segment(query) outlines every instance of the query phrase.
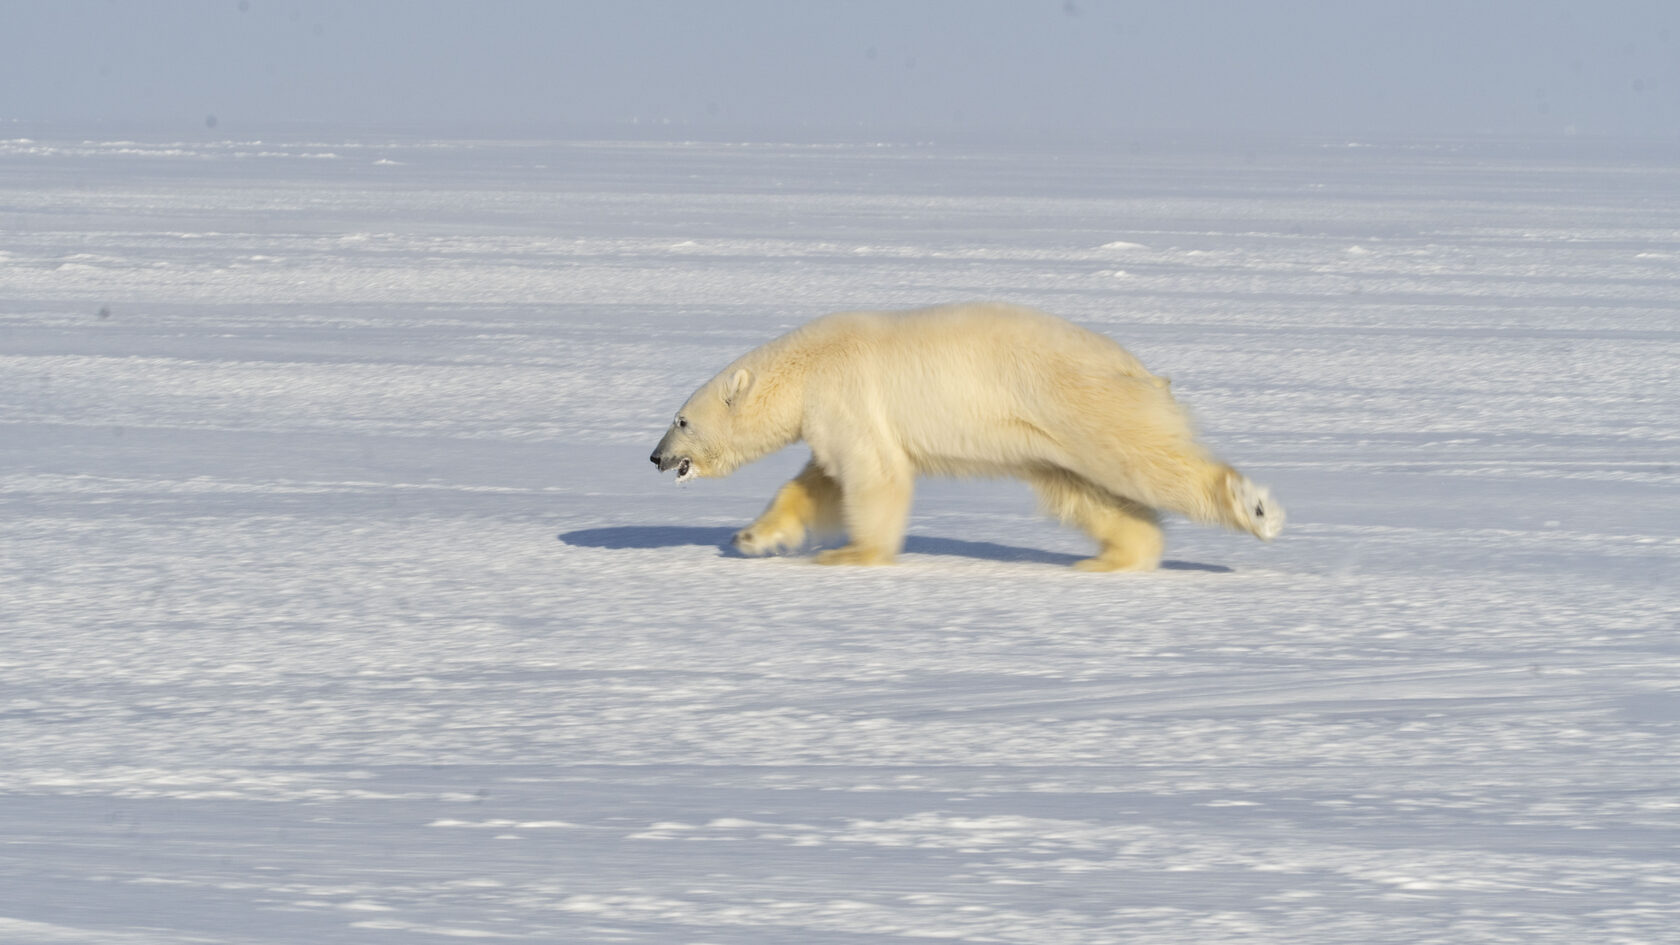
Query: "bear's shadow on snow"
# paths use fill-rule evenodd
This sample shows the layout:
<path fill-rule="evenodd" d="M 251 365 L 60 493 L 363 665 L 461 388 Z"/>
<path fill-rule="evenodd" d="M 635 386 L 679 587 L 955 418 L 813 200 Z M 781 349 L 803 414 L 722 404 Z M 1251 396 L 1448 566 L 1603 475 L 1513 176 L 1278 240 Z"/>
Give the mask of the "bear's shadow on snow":
<path fill-rule="evenodd" d="M 559 534 L 558 541 L 573 546 L 607 549 L 648 549 L 690 546 L 714 547 L 724 556 L 744 557 L 731 546 L 735 529 L 726 528 L 685 526 L 619 526 L 576 530 Z M 1046 564 L 1067 567 L 1079 560 L 1082 556 L 981 541 L 911 535 L 906 538 L 904 553 L 972 558 L 992 561 Z M 1196 571 L 1215 573 L 1232 573 L 1232 569 L 1219 565 L 1167 560 L 1160 565 L 1163 570 Z"/>

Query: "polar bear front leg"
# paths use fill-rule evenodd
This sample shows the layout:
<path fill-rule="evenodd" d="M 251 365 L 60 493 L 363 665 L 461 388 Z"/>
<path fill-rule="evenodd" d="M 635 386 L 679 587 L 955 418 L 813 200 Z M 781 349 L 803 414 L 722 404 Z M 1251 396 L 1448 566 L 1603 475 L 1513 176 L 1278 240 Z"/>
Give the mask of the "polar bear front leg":
<path fill-rule="evenodd" d="M 791 550 L 802 546 L 810 534 L 838 531 L 842 523 L 840 486 L 822 470 L 813 458 L 798 475 L 780 488 L 765 510 L 756 520 L 733 536 L 733 546 L 745 555 L 760 556 Z"/>
<path fill-rule="evenodd" d="M 818 553 L 815 560 L 820 564 L 878 565 L 892 563 L 903 544 L 913 488 L 914 476 L 906 460 L 881 473 L 849 478 L 841 483 L 841 506 L 849 541 L 842 547 Z"/>

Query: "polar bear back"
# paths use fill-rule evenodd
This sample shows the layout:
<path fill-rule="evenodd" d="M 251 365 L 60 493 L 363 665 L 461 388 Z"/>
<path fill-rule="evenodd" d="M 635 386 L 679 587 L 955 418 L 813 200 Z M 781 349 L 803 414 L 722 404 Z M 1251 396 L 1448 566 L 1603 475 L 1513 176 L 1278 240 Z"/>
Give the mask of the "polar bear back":
<path fill-rule="evenodd" d="M 822 317 L 753 353 L 780 371 L 791 371 L 803 381 L 803 435 L 816 453 L 855 454 L 859 443 L 875 443 L 881 451 L 905 455 L 920 471 L 947 474 L 1010 474 L 1031 463 L 1061 464 L 1079 450 L 1079 441 L 1107 429 L 1119 417 L 1143 413 L 1182 429 L 1182 415 L 1167 390 L 1167 384 L 1111 339 L 1035 309 L 994 303 L 949 305 L 903 312 L 847 312 Z"/>

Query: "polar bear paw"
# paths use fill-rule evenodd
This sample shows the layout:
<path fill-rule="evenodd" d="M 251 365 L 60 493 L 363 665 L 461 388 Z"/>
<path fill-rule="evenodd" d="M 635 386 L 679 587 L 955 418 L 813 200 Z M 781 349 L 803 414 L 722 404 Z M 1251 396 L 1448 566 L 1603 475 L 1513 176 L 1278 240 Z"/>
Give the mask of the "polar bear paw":
<path fill-rule="evenodd" d="M 734 534 L 731 545 L 741 554 L 754 557 L 783 554 L 802 546 L 806 537 L 803 529 L 774 528 L 757 522 Z"/>
<path fill-rule="evenodd" d="M 843 565 L 866 566 L 886 565 L 893 563 L 894 555 L 882 549 L 854 543 L 823 551 L 815 556 L 816 563 L 824 565 Z"/>
<path fill-rule="evenodd" d="M 1244 529 L 1264 541 L 1271 541 L 1282 531 L 1286 517 L 1284 509 L 1272 496 L 1267 488 L 1256 484 L 1238 474 L 1229 481 L 1230 497 L 1237 520 Z"/>

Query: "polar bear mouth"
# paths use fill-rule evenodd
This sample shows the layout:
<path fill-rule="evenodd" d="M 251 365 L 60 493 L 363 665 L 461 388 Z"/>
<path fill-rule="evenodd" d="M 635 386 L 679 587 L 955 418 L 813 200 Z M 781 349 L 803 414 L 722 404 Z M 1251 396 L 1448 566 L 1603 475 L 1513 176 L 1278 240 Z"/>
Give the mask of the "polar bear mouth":
<path fill-rule="evenodd" d="M 678 463 L 676 467 L 677 471 L 677 477 L 675 482 L 682 483 L 697 477 L 691 460 L 687 458 L 682 458 Z"/>

